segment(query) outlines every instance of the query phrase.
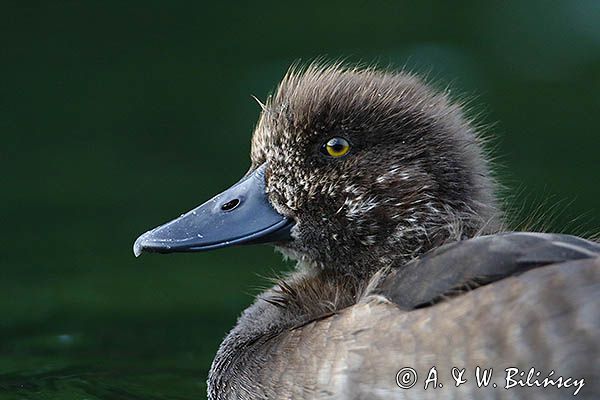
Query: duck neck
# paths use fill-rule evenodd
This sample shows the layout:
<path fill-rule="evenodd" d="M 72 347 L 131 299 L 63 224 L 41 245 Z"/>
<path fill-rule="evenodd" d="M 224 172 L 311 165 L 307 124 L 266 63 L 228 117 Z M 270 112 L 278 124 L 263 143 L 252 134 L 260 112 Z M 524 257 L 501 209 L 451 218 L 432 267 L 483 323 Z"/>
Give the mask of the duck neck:
<path fill-rule="evenodd" d="M 235 387 L 237 391 L 246 384 L 255 386 L 266 359 L 273 356 L 268 350 L 276 341 L 279 335 L 288 330 L 332 314 L 357 302 L 367 285 L 368 279 L 339 274 L 311 267 L 300 267 L 297 271 L 280 281 L 272 288 L 259 295 L 253 304 L 242 313 L 235 326 L 222 343 L 213 362 L 209 376 L 209 397 L 214 400 L 230 398 Z"/>

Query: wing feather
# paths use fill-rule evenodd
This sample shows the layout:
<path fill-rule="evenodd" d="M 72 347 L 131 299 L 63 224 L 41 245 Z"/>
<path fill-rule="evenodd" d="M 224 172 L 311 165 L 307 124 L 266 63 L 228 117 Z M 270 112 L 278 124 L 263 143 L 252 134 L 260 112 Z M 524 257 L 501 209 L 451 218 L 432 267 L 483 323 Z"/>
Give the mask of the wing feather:
<path fill-rule="evenodd" d="M 406 311 L 435 304 L 442 300 L 471 290 L 475 288 L 538 268 L 566 262 L 600 257 L 600 244 L 570 235 L 520 232 L 510 232 L 479 237 L 446 245 L 430 252 L 425 255 L 402 266 L 394 268 L 373 290 L 374 294 L 382 295 Z"/>

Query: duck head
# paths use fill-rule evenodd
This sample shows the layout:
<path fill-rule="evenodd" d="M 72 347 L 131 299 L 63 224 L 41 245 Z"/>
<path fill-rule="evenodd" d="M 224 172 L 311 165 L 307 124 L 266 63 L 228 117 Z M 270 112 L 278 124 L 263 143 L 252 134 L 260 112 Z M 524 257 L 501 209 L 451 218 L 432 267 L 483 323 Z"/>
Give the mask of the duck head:
<path fill-rule="evenodd" d="M 140 236 L 133 247 L 136 255 L 143 251 L 169 252 L 206 250 L 235 244 L 272 242 L 285 254 L 304 263 L 338 271 L 368 273 L 398 258 L 407 260 L 449 239 L 473 236 L 479 231 L 494 230 L 499 220 L 494 193 L 494 186 L 479 138 L 459 106 L 451 102 L 445 94 L 436 93 L 412 75 L 367 69 L 312 65 L 303 69 L 292 69 L 262 107 L 262 111 L 252 139 L 250 171 L 236 185 L 183 216 Z"/>

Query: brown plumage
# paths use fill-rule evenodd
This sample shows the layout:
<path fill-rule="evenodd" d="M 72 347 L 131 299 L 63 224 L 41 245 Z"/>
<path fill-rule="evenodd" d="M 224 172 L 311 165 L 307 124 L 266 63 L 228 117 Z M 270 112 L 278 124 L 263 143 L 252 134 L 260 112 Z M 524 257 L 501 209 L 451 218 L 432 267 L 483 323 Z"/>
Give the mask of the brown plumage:
<path fill-rule="evenodd" d="M 304 70 L 292 69 L 285 77 L 274 95 L 267 100 L 252 139 L 251 160 L 254 168 L 267 161 L 271 178 L 266 181 L 271 204 L 282 214 L 292 217 L 299 222 L 295 228 L 295 240 L 280 248 L 284 253 L 296 259 L 358 274 L 372 273 L 388 262 L 401 256 L 405 261 L 444 242 L 450 237 L 471 236 L 478 232 L 491 232 L 499 230 L 500 214 L 494 194 L 494 183 L 478 136 L 458 105 L 452 103 L 445 95 L 434 92 L 415 77 L 404 73 L 394 74 L 371 69 L 344 69 L 338 66 L 311 65 Z M 352 144 L 352 154 L 339 160 L 325 160 L 318 150 L 325 140 L 336 136 L 348 138 Z"/>
<path fill-rule="evenodd" d="M 533 233 L 500 233 L 503 223 L 487 158 L 476 130 L 457 105 L 410 74 L 314 65 L 290 71 L 263 109 L 252 140 L 252 165 L 246 180 L 175 221 L 140 236 L 134 247 L 135 251 L 197 251 L 232 244 L 227 240 L 194 240 L 217 230 L 237 215 L 232 210 L 245 201 L 247 187 L 260 187 L 282 221 L 269 222 L 271 228 L 292 220 L 291 241 L 278 236 L 276 246 L 284 254 L 299 261 L 295 270 L 264 293 L 246 310 L 220 346 L 209 375 L 210 399 L 308 399 L 569 398 L 576 392 L 578 398 L 600 398 L 600 245 L 574 236 Z M 505 387 L 512 367 L 519 369 L 513 380 L 526 379 L 530 368 L 535 368 L 531 380 L 571 378 L 567 387 Z M 418 383 L 411 389 L 399 388 L 403 376 L 396 373 L 407 366 L 418 372 Z M 332 138 L 348 144 L 341 156 L 332 157 L 322 151 Z M 475 375 L 477 367 L 495 371 L 488 388 L 478 388 Z M 434 367 L 440 386 L 423 389 Z M 455 387 L 455 378 L 462 368 L 467 382 Z M 255 240 L 256 231 L 246 239 L 234 234 L 233 243 Z M 196 221 L 197 214 L 218 222 L 213 225 Z"/>
<path fill-rule="evenodd" d="M 508 233 L 481 237 L 446 245 L 401 267 L 382 270 L 366 287 L 351 281 L 338 284 L 324 273 L 293 279 L 262 295 L 242 316 L 222 345 L 213 365 L 210 381 L 212 399 L 271 399 L 393 399 L 486 398 L 559 399 L 571 397 L 578 387 L 577 398 L 594 399 L 600 393 L 599 336 L 600 245 L 571 236 L 528 233 Z M 570 388 L 506 387 L 507 368 L 517 368 L 526 375 L 513 378 L 525 380 L 531 367 L 541 383 L 546 376 L 578 379 Z M 407 391 L 396 384 L 396 373 L 406 367 L 414 368 L 420 378 L 418 384 Z M 476 367 L 497 371 L 488 388 L 477 388 Z M 444 387 L 424 390 L 424 382 L 434 366 Z M 464 376 L 469 381 L 456 388 L 452 376 L 453 367 L 466 370 Z M 279 299 L 274 307 L 268 299 L 272 296 Z"/>

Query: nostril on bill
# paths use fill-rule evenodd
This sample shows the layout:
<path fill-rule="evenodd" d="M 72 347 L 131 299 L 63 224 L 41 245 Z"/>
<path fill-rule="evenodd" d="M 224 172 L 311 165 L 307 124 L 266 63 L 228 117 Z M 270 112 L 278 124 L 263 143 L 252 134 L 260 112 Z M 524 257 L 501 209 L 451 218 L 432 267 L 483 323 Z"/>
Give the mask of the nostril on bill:
<path fill-rule="evenodd" d="M 231 211 L 236 208 L 237 208 L 240 203 L 240 200 L 238 199 L 234 199 L 225 203 L 221 206 L 221 210 L 226 211 Z"/>

